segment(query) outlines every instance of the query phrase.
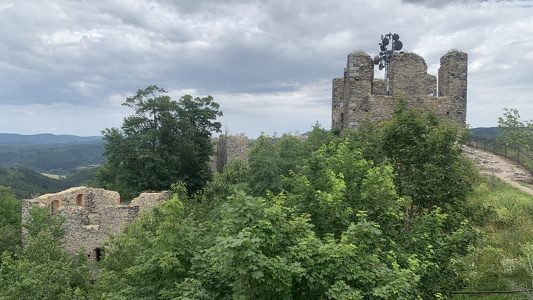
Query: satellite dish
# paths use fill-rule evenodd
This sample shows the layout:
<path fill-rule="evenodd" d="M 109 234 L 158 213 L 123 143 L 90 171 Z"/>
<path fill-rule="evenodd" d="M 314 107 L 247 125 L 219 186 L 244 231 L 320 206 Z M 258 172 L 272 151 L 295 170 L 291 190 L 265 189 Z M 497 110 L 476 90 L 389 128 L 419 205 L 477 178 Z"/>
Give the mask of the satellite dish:
<path fill-rule="evenodd" d="M 395 33 L 396 34 L 393 34 L 392 38 L 394 41 L 398 41 L 399 39 L 399 35 Z"/>
<path fill-rule="evenodd" d="M 379 56 L 374 56 L 373 61 L 374 64 L 377 65 L 379 64 Z"/>
<path fill-rule="evenodd" d="M 379 65 L 379 70 L 381 70 L 385 67 L 384 66 L 381 62 Z"/>
<path fill-rule="evenodd" d="M 403 46 L 403 43 L 401 41 L 397 40 L 397 41 L 393 43 L 393 49 L 397 51 L 401 50 Z"/>
<path fill-rule="evenodd" d="M 382 43 L 385 47 L 386 46 L 389 44 L 389 39 L 385 38 L 383 38 Z"/>

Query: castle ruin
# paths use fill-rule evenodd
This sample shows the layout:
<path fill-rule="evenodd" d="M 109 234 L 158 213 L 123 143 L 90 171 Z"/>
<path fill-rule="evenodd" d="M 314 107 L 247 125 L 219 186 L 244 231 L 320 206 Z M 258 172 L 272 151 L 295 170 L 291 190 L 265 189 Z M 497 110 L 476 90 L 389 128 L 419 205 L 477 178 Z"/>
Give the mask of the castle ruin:
<path fill-rule="evenodd" d="M 248 152 L 250 148 L 250 143 L 249 139 L 245 136 L 231 136 L 222 134 L 218 137 L 212 138 L 212 142 L 214 146 L 215 151 L 215 155 L 211 156 L 210 161 L 210 168 L 213 173 L 222 173 L 224 166 L 236 159 L 240 159 L 244 161 L 248 161 Z"/>
<path fill-rule="evenodd" d="M 385 80 L 374 78 L 374 63 L 370 56 L 363 52 L 355 52 L 348 55 L 347 60 L 347 66 L 344 70 L 344 77 L 332 79 L 332 127 L 340 130 L 347 129 L 356 129 L 361 122 L 368 119 L 378 121 L 390 120 L 394 109 L 395 100 L 401 97 L 407 97 L 409 106 L 422 107 L 435 110 L 437 114 L 451 119 L 461 126 L 466 126 L 468 57 L 466 53 L 455 50 L 451 50 L 440 58 L 440 67 L 438 73 L 438 86 L 436 77 L 427 73 L 427 65 L 422 57 L 414 53 L 398 53 L 393 56 L 390 67 L 389 94 L 385 92 Z"/>
<path fill-rule="evenodd" d="M 118 192 L 98 188 L 76 187 L 57 193 L 43 195 L 34 199 L 28 199 L 22 200 L 22 216 L 23 222 L 27 222 L 29 215 L 29 210 L 34 206 L 47 208 L 51 215 L 61 213 L 65 218 L 63 225 L 65 235 L 62 242 L 66 252 L 72 255 L 76 254 L 83 248 L 86 252 L 88 258 L 96 261 L 100 260 L 102 243 L 108 240 L 110 234 L 119 234 L 125 226 L 136 218 L 142 210 L 148 209 L 159 203 L 168 200 L 168 192 L 156 193 L 143 193 L 138 197 L 132 200 L 129 205 L 121 204 Z"/>

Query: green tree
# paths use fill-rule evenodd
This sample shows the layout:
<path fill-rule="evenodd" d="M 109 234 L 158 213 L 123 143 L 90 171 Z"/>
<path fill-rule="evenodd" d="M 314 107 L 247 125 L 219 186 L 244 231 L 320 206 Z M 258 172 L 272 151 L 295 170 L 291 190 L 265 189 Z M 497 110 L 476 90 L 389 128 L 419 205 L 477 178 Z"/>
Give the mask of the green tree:
<path fill-rule="evenodd" d="M 356 143 L 366 148 L 362 151 L 366 153 L 373 151 L 373 160 L 378 161 L 389 161 L 393 167 L 396 175 L 395 181 L 399 194 L 409 200 L 408 215 L 412 218 L 429 212 L 435 207 L 440 207 L 445 213 L 464 212 L 467 196 L 471 194 L 478 175 L 471 161 L 462 156 L 462 146 L 467 130 L 459 128 L 453 123 L 440 118 L 433 111 L 407 106 L 405 99 L 399 99 L 392 120 L 378 125 L 377 130 L 365 129 L 362 135 L 355 135 Z M 368 132 L 376 132 L 369 136 Z"/>
<path fill-rule="evenodd" d="M 394 171 L 394 184 L 399 195 L 405 199 L 404 214 L 406 219 L 400 229 L 398 227 L 396 243 L 400 248 L 397 253 L 412 253 L 427 263 L 425 270 L 421 275 L 421 287 L 426 297 L 460 286 L 462 280 L 455 262 L 457 258 L 468 253 L 469 247 L 475 241 L 476 235 L 468 220 L 473 209 L 468 203 L 468 196 L 472 194 L 479 176 L 471 161 L 462 155 L 462 145 L 466 131 L 452 123 L 440 118 L 432 110 L 408 107 L 405 99 L 399 99 L 392 120 L 378 124 L 366 123 L 363 131 L 349 135 L 356 145 L 363 147 L 362 152 L 376 162 L 390 164 Z"/>
<path fill-rule="evenodd" d="M 84 253 L 71 258 L 61 247 L 62 230 L 57 229 L 62 226 L 64 219 L 56 215 L 52 218 L 47 218 L 49 212 L 46 208 L 34 207 L 30 211 L 31 217 L 26 225 L 29 233 L 26 242 L 26 247 L 17 249 L 14 253 L 4 252 L 1 259 L 0 268 L 0 291 L 0 299 L 85 299 L 90 293 L 92 287 L 90 283 L 91 276 Z"/>
<path fill-rule="evenodd" d="M 498 127 L 497 142 L 517 146 L 518 146 L 527 151 L 531 151 L 533 144 L 533 120 L 524 121 L 520 121 L 520 115 L 517 109 L 504 108 L 504 112 L 503 117 L 498 117 Z"/>
<path fill-rule="evenodd" d="M 460 282 L 456 276 L 453 261 L 469 243 L 467 226 L 458 226 L 454 231 L 445 227 L 448 216 L 435 209 L 432 213 L 410 219 L 404 214 L 405 201 L 398 194 L 394 185 L 393 167 L 386 165 L 377 165 L 365 160 L 348 139 L 338 143 L 332 142 L 316 151 L 282 181 L 283 189 L 279 194 L 268 193 L 265 197 L 250 196 L 238 189 L 247 173 L 242 171 L 241 164 L 233 166 L 224 182 L 235 188 L 224 192 L 230 195 L 225 199 L 219 199 L 207 209 L 196 209 L 205 202 L 191 201 L 183 190 L 161 207 L 141 217 L 107 247 L 97 288 L 104 298 L 126 299 L 137 298 L 162 299 L 373 299 L 414 298 L 433 299 L 441 293 L 457 287 Z"/>
<path fill-rule="evenodd" d="M 211 176 L 208 163 L 213 150 L 210 138 L 212 131 L 220 132 L 221 123 L 213 121 L 222 114 L 218 105 L 211 96 L 200 98 L 193 98 L 189 95 L 182 96 L 179 101 L 172 101 L 165 90 L 154 85 L 138 91 L 136 95 L 128 98 L 123 104 L 135 110 L 135 114 L 124 119 L 121 129 L 115 128 L 106 128 L 103 132 L 106 141 L 104 154 L 108 159 L 96 176 L 98 184 L 105 188 L 118 191 L 125 200 L 131 199 L 139 193 L 148 190 L 162 190 L 169 189 L 172 184 L 178 181 L 186 183 L 187 189 L 192 193 L 202 188 Z"/>
<path fill-rule="evenodd" d="M 174 188 L 174 194 L 168 202 L 145 213 L 132 224 L 126 228 L 122 234 L 113 238 L 104 248 L 104 258 L 100 264 L 101 272 L 96 285 L 102 299 L 171 299 L 163 296 L 170 293 L 189 276 L 193 258 L 201 254 L 204 243 L 212 238 L 212 234 L 206 234 L 197 221 L 188 214 L 192 213 L 185 204 L 187 200 L 187 193 L 182 184 Z"/>
<path fill-rule="evenodd" d="M 5 251 L 13 251 L 21 245 L 21 230 L 20 223 L 21 225 L 20 206 L 21 202 L 15 198 L 15 196 L 11 193 L 10 188 L 0 186 L 0 232 L 3 232 L 0 236 L 0 254 Z"/>
<path fill-rule="evenodd" d="M 327 144 L 331 141 L 338 141 L 338 137 L 329 131 L 322 129 L 317 123 L 307 137 L 284 134 L 279 138 L 262 135 L 257 139 L 248 156 L 250 175 L 250 185 L 252 190 L 252 194 L 258 196 L 263 196 L 270 192 L 276 194 L 280 192 L 283 186 L 282 177 L 286 177 L 304 163 L 305 159 L 309 157 L 311 153 L 319 149 L 322 145 Z"/>
<path fill-rule="evenodd" d="M 213 209 L 218 212 L 208 220 L 201 222 L 191 206 L 200 204 L 185 200 L 186 194 L 182 193 L 140 218 L 106 248 L 99 279 L 96 288 L 99 292 L 99 297 L 109 299 L 362 299 L 416 298 L 419 293 L 417 288 L 423 263 L 413 256 L 403 265 L 390 250 L 391 241 L 378 224 L 367 220 L 364 213 L 359 213 L 354 222 L 345 226 L 338 238 L 326 234 L 322 237 L 318 236 L 308 215 L 289 205 L 287 194 L 270 195 L 266 198 L 250 196 L 242 192 L 236 192 Z M 396 214 L 389 214 L 389 218 L 397 220 Z M 329 186 L 327 190 L 340 190 Z M 337 180 L 330 185 L 341 184 Z"/>

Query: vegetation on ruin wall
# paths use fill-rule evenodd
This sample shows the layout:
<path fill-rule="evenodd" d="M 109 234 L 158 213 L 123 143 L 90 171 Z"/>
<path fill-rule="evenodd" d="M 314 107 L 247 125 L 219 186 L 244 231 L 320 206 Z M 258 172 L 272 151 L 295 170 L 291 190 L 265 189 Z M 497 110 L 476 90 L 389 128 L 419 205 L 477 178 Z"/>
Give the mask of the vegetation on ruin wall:
<path fill-rule="evenodd" d="M 49 209 L 35 207 L 30 210 L 29 223 L 25 224 L 28 234 L 25 248 L 20 247 L 20 242 L 15 250 L 0 252 L 0 299 L 90 299 L 92 295 L 91 275 L 85 254 L 72 257 L 63 250 L 60 242 L 64 232 L 61 227 L 64 220 L 60 215 L 49 216 Z"/>

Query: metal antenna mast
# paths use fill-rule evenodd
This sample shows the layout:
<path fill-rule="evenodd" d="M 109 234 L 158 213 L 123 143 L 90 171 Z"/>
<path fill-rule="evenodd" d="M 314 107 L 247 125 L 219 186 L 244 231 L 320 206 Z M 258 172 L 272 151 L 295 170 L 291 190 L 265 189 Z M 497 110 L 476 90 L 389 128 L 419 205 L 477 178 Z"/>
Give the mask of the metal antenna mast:
<path fill-rule="evenodd" d="M 399 51 L 403 48 L 403 43 L 399 40 L 399 36 L 396 32 L 395 34 L 390 33 L 381 35 L 381 39 L 379 56 L 374 56 L 374 64 L 379 66 L 379 70 L 385 69 L 385 75 L 384 79 L 385 83 L 385 94 L 389 95 L 390 87 L 390 66 L 392 59 L 393 55 Z M 388 46 L 391 43 L 391 48 L 389 51 Z"/>

